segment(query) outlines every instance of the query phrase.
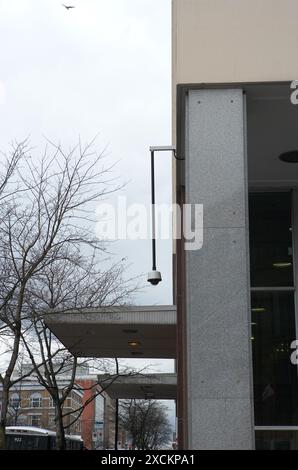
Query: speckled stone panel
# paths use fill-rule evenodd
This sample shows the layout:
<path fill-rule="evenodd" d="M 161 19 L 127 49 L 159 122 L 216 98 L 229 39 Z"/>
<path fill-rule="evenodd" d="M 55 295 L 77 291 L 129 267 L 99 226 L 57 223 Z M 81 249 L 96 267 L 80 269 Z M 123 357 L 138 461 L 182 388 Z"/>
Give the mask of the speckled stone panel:
<path fill-rule="evenodd" d="M 253 432 L 253 412 L 250 332 L 249 275 L 246 164 L 243 94 L 240 89 L 190 90 L 187 105 L 186 159 L 185 166 L 186 202 L 203 204 L 204 216 L 203 245 L 200 250 L 186 252 L 186 312 L 187 318 L 188 410 L 189 449 L 252 449 L 254 445 Z"/>

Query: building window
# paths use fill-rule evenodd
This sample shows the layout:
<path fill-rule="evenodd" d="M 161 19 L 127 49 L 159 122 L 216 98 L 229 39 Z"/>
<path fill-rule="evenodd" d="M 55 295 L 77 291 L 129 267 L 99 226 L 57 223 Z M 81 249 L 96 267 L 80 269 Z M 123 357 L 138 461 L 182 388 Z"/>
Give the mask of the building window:
<path fill-rule="evenodd" d="M 79 419 L 78 419 L 75 424 L 75 431 L 76 433 L 80 433 L 81 431 L 81 424 Z"/>
<path fill-rule="evenodd" d="M 41 416 L 39 415 L 31 415 L 30 418 L 30 422 L 31 426 L 37 427 L 41 427 Z"/>
<path fill-rule="evenodd" d="M 17 393 L 13 393 L 10 397 L 9 402 L 10 407 L 14 409 L 17 409 L 21 407 L 21 401 L 19 395 Z"/>
<path fill-rule="evenodd" d="M 293 281 L 292 242 L 291 199 L 291 193 L 287 192 L 269 193 L 255 193 L 250 195 L 249 200 L 250 244 L 250 264 L 251 286 L 260 288 L 271 287 L 293 287 Z"/>
<path fill-rule="evenodd" d="M 17 425 L 19 426 L 28 424 L 27 423 L 27 416 L 23 414 L 20 414 L 17 418 Z"/>
<path fill-rule="evenodd" d="M 40 393 L 35 393 L 31 395 L 30 400 L 30 407 L 33 408 L 41 408 L 42 406 L 42 397 Z"/>
<path fill-rule="evenodd" d="M 257 449 L 274 448 L 286 448 L 289 443 L 289 436 L 279 434 L 274 431 L 274 427 L 289 427 L 298 425 L 298 392 L 297 367 L 291 363 L 291 344 L 296 338 L 294 274 L 292 252 L 292 192 L 266 192 L 250 194 L 249 199 L 251 299 L 251 334 L 253 357 L 254 403 L 255 413 L 256 437 L 256 445 Z"/>
<path fill-rule="evenodd" d="M 82 403 L 82 399 L 80 395 L 78 393 L 74 392 L 72 392 L 70 396 L 70 397 L 72 401 L 72 405 L 69 406 L 80 407 Z"/>
<path fill-rule="evenodd" d="M 292 292 L 254 292 L 252 296 L 252 337 L 254 382 L 255 424 L 259 426 L 286 426 L 298 424 L 297 368 L 290 362 L 291 351 L 290 346 L 295 337 L 295 320 L 294 297 Z"/>
<path fill-rule="evenodd" d="M 55 416 L 56 415 L 49 415 L 49 419 L 48 423 L 50 428 L 52 428 L 52 429 L 56 427 Z"/>
<path fill-rule="evenodd" d="M 49 407 L 52 408 L 54 407 L 54 402 L 52 397 L 50 395 L 49 400 Z"/>

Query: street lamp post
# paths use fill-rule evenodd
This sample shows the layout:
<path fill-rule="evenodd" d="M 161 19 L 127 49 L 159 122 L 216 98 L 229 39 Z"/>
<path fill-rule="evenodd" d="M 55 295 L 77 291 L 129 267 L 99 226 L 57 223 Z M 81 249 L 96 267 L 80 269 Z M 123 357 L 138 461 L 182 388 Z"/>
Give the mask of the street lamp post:
<path fill-rule="evenodd" d="M 174 146 L 155 146 L 149 148 L 151 155 L 151 205 L 152 213 L 151 211 L 152 219 L 151 223 L 152 229 L 152 270 L 148 274 L 148 281 L 153 285 L 157 285 L 162 279 L 161 274 L 156 268 L 156 232 L 155 209 L 155 175 L 154 160 L 154 156 L 155 152 L 160 151 L 169 151 L 173 152 L 174 157 L 176 158 L 176 150 Z"/>

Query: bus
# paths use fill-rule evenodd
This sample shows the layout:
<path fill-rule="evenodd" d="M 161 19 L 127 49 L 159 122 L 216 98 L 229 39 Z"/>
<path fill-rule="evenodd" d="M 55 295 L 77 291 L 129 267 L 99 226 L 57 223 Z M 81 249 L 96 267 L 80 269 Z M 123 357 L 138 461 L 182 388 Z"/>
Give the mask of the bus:
<path fill-rule="evenodd" d="M 6 450 L 56 450 L 56 433 L 46 429 L 29 426 L 8 426 L 6 429 Z M 65 435 L 66 443 L 66 450 L 84 450 L 84 445 L 83 440 L 80 436 L 74 435 Z"/>

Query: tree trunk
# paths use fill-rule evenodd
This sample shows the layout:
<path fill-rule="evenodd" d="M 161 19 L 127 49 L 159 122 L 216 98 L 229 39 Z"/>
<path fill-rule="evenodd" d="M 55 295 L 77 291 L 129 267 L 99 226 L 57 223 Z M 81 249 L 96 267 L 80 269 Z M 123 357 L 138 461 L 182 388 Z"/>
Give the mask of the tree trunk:
<path fill-rule="evenodd" d="M 56 421 L 56 449 L 59 450 L 65 450 L 66 448 L 65 432 L 64 428 L 63 423 L 62 409 L 60 403 L 56 403 L 55 407 Z"/>
<path fill-rule="evenodd" d="M 5 425 L 2 424 L 2 421 L 0 424 L 0 450 L 4 450 L 6 447 L 5 429 Z"/>
<path fill-rule="evenodd" d="M 6 448 L 5 428 L 7 423 L 7 416 L 9 401 L 9 393 L 11 385 L 10 379 L 12 375 L 18 356 L 19 351 L 20 339 L 20 323 L 16 321 L 16 331 L 13 343 L 12 353 L 8 367 L 6 371 L 4 379 L 2 383 L 1 413 L 0 416 L 0 450 Z"/>
<path fill-rule="evenodd" d="M 6 427 L 7 415 L 9 399 L 9 389 L 3 383 L 2 395 L 1 404 L 2 402 L 0 421 L 0 449 L 3 449 L 2 450 L 6 448 L 5 427 Z"/>

